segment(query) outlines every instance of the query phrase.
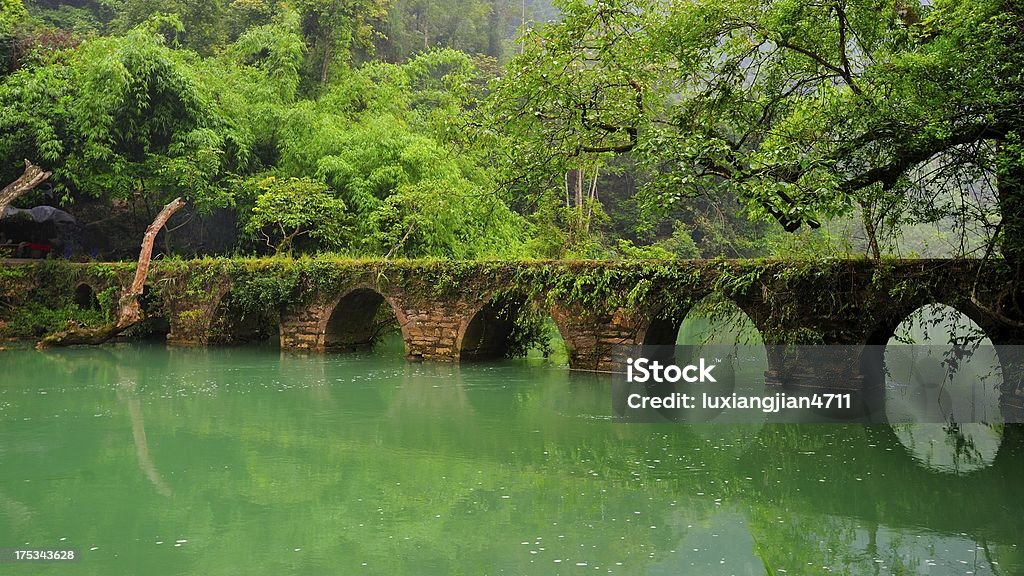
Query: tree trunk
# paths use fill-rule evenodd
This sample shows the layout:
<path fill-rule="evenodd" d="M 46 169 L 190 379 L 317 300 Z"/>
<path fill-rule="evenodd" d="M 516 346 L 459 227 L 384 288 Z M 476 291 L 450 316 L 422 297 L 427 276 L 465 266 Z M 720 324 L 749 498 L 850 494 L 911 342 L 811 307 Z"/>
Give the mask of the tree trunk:
<path fill-rule="evenodd" d="M 566 171 L 564 177 L 565 190 L 566 196 L 565 195 L 566 203 L 566 208 L 571 208 L 570 189 L 570 177 L 571 171 Z"/>
<path fill-rule="evenodd" d="M 48 172 L 26 160 L 25 161 L 25 170 L 22 176 L 13 182 L 3 188 L 0 192 L 0 218 L 8 206 L 20 196 L 36 187 L 52 175 Z"/>
<path fill-rule="evenodd" d="M 1013 158 L 1013 153 L 1005 153 L 1001 148 L 997 154 L 997 196 L 1001 217 L 1001 224 L 1002 236 L 1000 248 L 1005 259 L 1015 268 L 1019 267 L 1024 261 L 1024 168 L 1018 158 Z"/>
<path fill-rule="evenodd" d="M 587 198 L 585 219 L 584 228 L 584 233 L 589 235 L 589 226 L 592 219 L 593 209 L 597 196 L 597 186 L 600 173 L 600 168 L 595 168 L 591 181 Z"/>
<path fill-rule="evenodd" d="M 523 31 L 525 31 L 526 11 L 526 0 L 522 0 L 522 6 L 521 29 Z M 521 32 L 520 47 L 520 54 L 524 53 L 527 34 Z"/>
<path fill-rule="evenodd" d="M 997 151 L 996 171 L 997 185 L 997 200 L 1001 216 L 999 247 L 1003 256 L 1013 273 L 1012 280 L 1009 285 L 1009 301 L 1004 308 L 1008 317 L 1015 322 L 1024 322 L 1024 168 L 1019 157 L 1015 158 L 1013 153 L 1005 151 L 1003 145 Z"/>
<path fill-rule="evenodd" d="M 574 192 L 576 208 L 582 215 L 583 207 L 583 169 L 574 170 L 575 181 L 574 184 Z"/>
<path fill-rule="evenodd" d="M 584 236 L 583 231 L 583 174 L 581 169 L 568 169 L 565 174 L 567 207 L 571 208 L 568 225 L 569 239 L 569 244 L 574 244 Z"/>
<path fill-rule="evenodd" d="M 873 214 L 871 205 L 861 202 L 862 219 L 869 245 L 869 249 L 872 256 L 876 261 L 881 260 L 880 247 L 877 237 L 877 229 Z"/>
<path fill-rule="evenodd" d="M 132 284 L 120 299 L 118 314 L 115 322 L 96 328 L 73 327 L 45 337 L 36 344 L 38 349 L 81 344 L 95 345 L 103 343 L 141 321 L 144 317 L 139 300 L 142 295 L 151 260 L 154 243 L 157 235 L 171 217 L 184 206 L 185 202 L 179 197 L 165 206 L 148 227 L 144 235 L 135 275 Z"/>
<path fill-rule="evenodd" d="M 324 39 L 324 43 L 323 60 L 321 70 L 321 79 L 320 77 L 321 84 L 326 85 L 329 79 L 329 70 L 331 54 L 331 47 L 330 40 Z"/>

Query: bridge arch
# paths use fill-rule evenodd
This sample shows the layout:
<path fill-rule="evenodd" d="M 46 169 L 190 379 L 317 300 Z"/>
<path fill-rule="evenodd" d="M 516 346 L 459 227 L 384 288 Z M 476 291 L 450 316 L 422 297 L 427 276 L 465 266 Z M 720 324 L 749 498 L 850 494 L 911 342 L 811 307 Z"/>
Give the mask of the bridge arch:
<path fill-rule="evenodd" d="M 998 328 L 991 318 L 987 315 L 976 305 L 968 301 L 949 301 L 942 299 L 929 299 L 927 300 L 912 300 L 900 303 L 893 302 L 890 310 L 886 312 L 875 326 L 869 327 L 866 341 L 868 345 L 884 346 L 897 335 L 897 330 L 908 321 L 912 321 L 916 315 L 929 309 L 948 309 L 966 318 L 980 329 L 984 336 L 995 341 L 998 335 Z"/>
<path fill-rule="evenodd" d="M 100 304 L 95 287 L 90 284 L 85 282 L 81 282 L 75 288 L 73 297 L 75 305 L 84 310 L 100 310 Z"/>
<path fill-rule="evenodd" d="M 407 354 L 409 350 L 410 337 L 407 327 L 408 321 L 400 305 L 390 297 L 386 296 L 369 284 L 361 284 L 349 288 L 327 304 L 324 314 L 320 321 L 317 332 L 320 336 L 317 348 L 327 351 L 355 351 L 371 349 L 383 334 L 394 327 L 400 328 Z M 386 302 L 387 307 L 381 306 Z"/>
<path fill-rule="evenodd" d="M 455 344 L 457 357 L 460 361 L 480 361 L 501 359 L 507 355 L 515 323 L 525 303 L 522 299 L 514 297 L 499 297 L 491 299 L 468 312 L 460 324 Z"/>
<path fill-rule="evenodd" d="M 569 351 L 572 334 L 558 319 L 556 311 L 547 309 L 539 300 L 531 300 L 523 296 L 512 295 L 495 297 L 469 310 L 460 324 L 455 343 L 458 361 L 482 361 L 524 356 L 539 347 L 545 358 L 551 356 L 561 358 L 560 350 L 551 347 L 552 343 Z"/>
<path fill-rule="evenodd" d="M 672 309 L 665 307 L 659 307 L 655 309 L 645 323 L 641 325 L 637 338 L 638 343 L 644 345 L 672 345 L 676 343 L 680 327 L 688 313 L 694 307 L 690 306 L 684 309 Z"/>
<path fill-rule="evenodd" d="M 706 293 L 695 298 L 689 307 L 681 308 L 662 307 L 653 312 L 646 323 L 642 325 L 636 341 L 645 345 L 656 345 L 734 343 L 765 344 L 765 328 L 756 319 L 759 315 L 754 307 L 742 301 L 732 299 L 713 293 Z M 735 338 L 728 342 L 715 342 L 713 338 L 700 342 L 693 340 L 699 336 L 710 336 L 710 332 L 728 330 L 729 335 L 738 330 Z M 694 334 L 691 324 L 699 318 L 705 319 L 710 325 L 700 334 Z M 688 334 L 680 333 L 689 327 Z"/>
<path fill-rule="evenodd" d="M 982 322 L 986 320 L 973 306 L 954 306 L 938 303 L 929 303 L 914 309 L 894 328 L 885 327 L 885 331 L 875 337 L 867 352 L 873 360 L 869 366 L 876 371 L 884 365 L 883 374 L 874 374 L 872 381 L 883 386 L 885 416 L 892 424 L 892 433 L 915 461 L 933 471 L 960 475 L 974 472 L 992 465 L 1002 443 L 1002 410 L 1008 395 L 1005 363 Z M 886 334 L 890 336 L 883 342 L 880 338 Z"/>
<path fill-rule="evenodd" d="M 535 302 L 538 310 L 542 310 L 545 317 L 554 328 L 555 333 L 560 341 L 560 350 L 552 350 L 556 354 L 564 353 L 566 357 L 565 361 L 571 366 L 572 331 L 566 325 L 564 321 L 560 321 L 559 316 L 554 308 L 549 306 L 544 306 L 539 302 Z M 549 337 L 549 344 L 554 338 L 552 333 Z"/>

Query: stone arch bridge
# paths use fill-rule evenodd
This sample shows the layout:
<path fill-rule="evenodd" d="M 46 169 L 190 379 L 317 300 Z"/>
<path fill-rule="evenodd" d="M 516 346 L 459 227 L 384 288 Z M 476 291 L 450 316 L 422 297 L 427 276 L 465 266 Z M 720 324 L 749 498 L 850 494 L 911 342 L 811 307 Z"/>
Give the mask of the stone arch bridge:
<path fill-rule="evenodd" d="M 904 319 L 921 306 L 945 303 L 975 320 L 997 347 L 1024 343 L 1024 328 L 1007 318 L 1014 294 L 1011 274 L 999 261 L 949 260 L 864 261 L 860 260 L 782 261 L 736 260 L 657 262 L 530 261 L 508 262 L 403 261 L 395 262 L 318 259 L 282 260 L 206 260 L 154 262 L 147 284 L 146 313 L 166 318 L 169 344 L 200 345 L 238 341 L 262 331 L 275 332 L 282 349 L 312 352 L 363 347 L 372 342 L 383 318 L 393 315 L 402 332 L 407 357 L 435 361 L 460 361 L 503 357 L 510 345 L 516 317 L 527 310 L 551 316 L 568 348 L 571 369 L 609 372 L 613 367 L 612 349 L 619 345 L 672 344 L 684 315 L 704 297 L 714 294 L 732 301 L 751 318 L 768 344 L 798 343 L 863 345 L 884 344 Z M 97 293 L 122 290 L 129 283 L 134 264 L 64 264 L 67 270 L 49 275 L 47 280 L 81 301 L 83 284 Z M 8 264 L 44 268 L 56 264 Z"/>

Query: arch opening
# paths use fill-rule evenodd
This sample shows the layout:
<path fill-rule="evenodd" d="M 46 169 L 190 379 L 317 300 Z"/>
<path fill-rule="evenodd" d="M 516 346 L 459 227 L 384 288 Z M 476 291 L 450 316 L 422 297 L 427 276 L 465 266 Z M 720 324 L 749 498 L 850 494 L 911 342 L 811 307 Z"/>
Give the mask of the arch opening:
<path fill-rule="evenodd" d="M 567 367 L 569 363 L 568 347 L 560 327 L 548 311 L 532 302 L 512 302 L 510 311 L 512 324 L 505 345 L 504 354 L 498 358 L 520 358 L 532 361 L 539 361 L 550 365 Z"/>
<path fill-rule="evenodd" d="M 543 361 L 551 364 L 568 366 L 568 349 L 560 328 L 549 313 L 535 303 L 515 298 L 499 298 L 489 302 L 479 309 L 463 330 L 458 342 L 459 359 L 466 362 L 521 358 Z"/>
<path fill-rule="evenodd" d="M 208 342 L 212 344 L 231 345 L 262 343 L 279 344 L 279 314 L 275 311 L 261 310 L 252 310 L 238 302 L 229 290 L 221 299 L 214 313 L 208 332 Z"/>
<path fill-rule="evenodd" d="M 734 393 L 746 396 L 763 396 L 765 392 L 765 374 L 768 369 L 768 356 L 761 333 L 750 317 L 734 302 L 715 293 L 698 300 L 689 310 L 661 314 L 650 323 L 643 339 L 645 345 L 656 345 L 645 354 L 663 364 L 690 365 L 704 361 L 714 365 L 714 382 L 664 384 L 658 392 L 663 395 L 673 392 L 685 393 L 699 398 L 703 395 L 726 397 Z M 751 416 L 717 409 L 703 408 L 698 404 L 697 408 L 662 410 L 661 415 L 671 420 L 684 422 L 761 423 L 767 416 L 759 412 Z M 740 444 L 744 445 L 751 439 L 747 438 Z M 754 432 L 757 428 L 748 428 L 748 432 Z"/>
<path fill-rule="evenodd" d="M 513 328 L 511 351 L 510 357 L 521 357 L 531 360 L 539 360 L 551 365 L 569 367 L 569 355 L 568 346 L 559 326 L 550 314 L 538 308 L 526 307 L 520 313 Z"/>
<path fill-rule="evenodd" d="M 459 343 L 459 358 L 463 361 L 482 361 L 502 359 L 511 356 L 513 340 L 513 331 L 523 303 L 510 300 L 492 300 L 483 306 L 472 318 L 464 330 Z"/>
<path fill-rule="evenodd" d="M 759 329 L 747 313 L 731 300 L 716 294 L 711 294 L 704 297 L 688 309 L 664 309 L 656 313 L 643 334 L 642 344 L 662 346 L 749 345 L 755 346 L 764 344 L 764 340 Z"/>
<path fill-rule="evenodd" d="M 869 334 L 867 341 L 868 345 L 885 346 L 891 343 L 904 344 L 947 345 L 975 346 L 985 340 L 987 346 L 991 341 L 985 327 L 985 319 L 980 316 L 977 309 L 969 305 L 962 309 L 941 303 L 927 303 L 911 310 L 909 306 L 897 312 L 886 322 Z"/>
<path fill-rule="evenodd" d="M 673 312 L 664 309 L 656 313 L 644 332 L 641 343 L 648 346 L 659 345 L 671 346 L 677 344 L 677 338 L 685 313 Z"/>
<path fill-rule="evenodd" d="M 1003 382 L 1002 366 L 995 347 L 982 328 L 967 314 L 953 307 L 941 304 L 929 304 L 916 309 L 892 330 L 883 350 L 885 416 L 898 440 L 915 460 L 930 470 L 961 475 L 991 465 L 1002 441 L 1002 421 L 1000 399 Z"/>
<path fill-rule="evenodd" d="M 338 352 L 366 351 L 373 349 L 383 341 L 392 341 L 392 336 L 400 332 L 398 319 L 390 303 L 385 305 L 385 297 L 371 288 L 358 288 L 343 296 L 335 306 L 327 322 L 324 333 L 324 350 Z"/>
<path fill-rule="evenodd" d="M 733 301 L 719 295 L 711 294 L 698 301 L 681 320 L 675 333 L 675 344 L 695 346 L 755 346 L 763 348 L 764 340 L 760 331 L 750 316 Z"/>
<path fill-rule="evenodd" d="M 734 302 L 721 296 L 712 294 L 700 300 L 682 319 L 675 335 L 675 346 L 683 348 L 685 357 L 678 359 L 688 364 L 695 362 L 701 357 L 713 357 L 721 360 L 716 370 L 718 384 L 707 392 L 724 395 L 734 392 L 750 396 L 765 394 L 765 375 L 769 368 L 768 356 L 761 333 L 749 315 Z"/>
<path fill-rule="evenodd" d="M 74 294 L 74 301 L 77 307 L 84 310 L 100 311 L 101 307 L 99 300 L 94 290 L 89 284 L 81 283 L 76 288 Z"/>

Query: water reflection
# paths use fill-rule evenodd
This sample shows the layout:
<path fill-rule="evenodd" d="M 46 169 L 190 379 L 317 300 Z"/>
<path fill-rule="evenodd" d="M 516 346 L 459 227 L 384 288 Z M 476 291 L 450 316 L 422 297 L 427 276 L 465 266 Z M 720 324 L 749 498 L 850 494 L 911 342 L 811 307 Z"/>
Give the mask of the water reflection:
<path fill-rule="evenodd" d="M 173 493 L 157 469 L 151 456 L 145 430 L 145 425 L 140 402 L 133 382 L 122 381 L 122 390 L 118 392 L 118 396 L 127 405 L 131 420 L 132 435 L 139 467 L 160 495 L 168 497 Z"/>
<path fill-rule="evenodd" d="M 5 380 L 0 389 L 0 508 L 10 521 L 0 522 L 0 542 L 74 546 L 90 553 L 79 565 L 41 567 L 40 574 L 418 574 L 505 573 L 545 575 L 583 570 L 619 574 L 964 574 L 1010 574 L 1024 572 L 1024 561 L 1015 547 L 1024 528 L 1020 491 L 1022 435 L 1011 435 L 989 466 L 964 476 L 934 473 L 918 465 L 889 428 L 860 425 L 629 425 L 611 422 L 607 380 L 522 361 L 470 366 L 407 363 L 390 355 L 293 356 L 258 348 L 193 350 L 120 346 L 47 355 L 26 351 L 0 357 Z M 139 465 L 148 460 L 170 493 L 163 496 Z M 34 514 L 26 516 L 4 502 L 31 505 Z M 143 434 L 126 435 L 145 415 Z"/>
<path fill-rule="evenodd" d="M 139 363 L 139 348 L 98 348 L 85 355 L 83 350 L 52 350 L 44 353 L 50 364 L 64 374 L 64 380 L 72 382 L 81 378 L 97 381 L 101 385 L 113 388 L 118 399 L 123 405 L 130 419 L 132 440 L 139 469 L 151 483 L 158 493 L 166 497 L 171 496 L 171 490 L 160 474 L 151 456 L 145 429 L 145 422 L 137 388 L 137 382 L 145 377 L 139 371 L 153 368 L 153 363 Z"/>
<path fill-rule="evenodd" d="M 979 326 L 965 315 L 948 306 L 932 305 L 921 308 L 900 324 L 885 350 L 886 382 L 886 413 L 889 421 L 914 423 L 892 425 L 901 444 L 926 468 L 948 473 L 964 474 L 990 465 L 999 449 L 1002 436 L 1000 393 L 1003 381 L 999 359 L 991 340 L 984 336 Z"/>

